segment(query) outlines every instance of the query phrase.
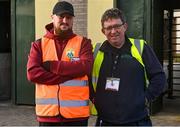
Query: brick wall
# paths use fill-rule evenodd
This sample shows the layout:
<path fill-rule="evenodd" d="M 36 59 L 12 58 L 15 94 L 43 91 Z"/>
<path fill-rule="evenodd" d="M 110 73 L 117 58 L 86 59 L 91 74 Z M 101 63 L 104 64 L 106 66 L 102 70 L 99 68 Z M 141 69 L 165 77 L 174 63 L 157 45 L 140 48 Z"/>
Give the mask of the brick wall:
<path fill-rule="evenodd" d="M 87 36 L 87 0 L 64 0 L 70 2 L 72 5 L 73 3 L 75 15 L 74 21 L 74 24 L 73 29 L 75 33 L 83 36 Z M 61 1 L 63 0 L 58 0 Z"/>

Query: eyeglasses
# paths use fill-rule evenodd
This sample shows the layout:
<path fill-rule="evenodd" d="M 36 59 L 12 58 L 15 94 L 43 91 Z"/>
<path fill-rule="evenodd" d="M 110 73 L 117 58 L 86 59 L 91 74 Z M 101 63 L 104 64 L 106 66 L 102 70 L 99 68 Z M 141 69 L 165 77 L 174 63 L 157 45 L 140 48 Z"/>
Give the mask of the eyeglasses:
<path fill-rule="evenodd" d="M 113 27 L 115 30 L 120 30 L 122 28 L 120 27 L 124 25 L 124 23 L 120 24 L 116 24 L 112 26 L 104 27 L 103 29 L 107 31 L 108 32 L 112 31 Z"/>

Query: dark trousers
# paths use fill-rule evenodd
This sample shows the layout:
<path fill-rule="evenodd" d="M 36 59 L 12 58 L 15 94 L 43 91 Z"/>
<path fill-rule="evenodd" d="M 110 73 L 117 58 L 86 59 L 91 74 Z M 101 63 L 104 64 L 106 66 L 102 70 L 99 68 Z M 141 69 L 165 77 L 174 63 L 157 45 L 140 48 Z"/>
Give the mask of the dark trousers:
<path fill-rule="evenodd" d="M 39 122 L 39 126 L 88 126 L 88 120 L 80 120 L 82 121 L 78 121 L 66 122 Z"/>
<path fill-rule="evenodd" d="M 102 120 L 99 118 L 97 118 L 96 122 L 96 126 L 152 126 L 152 123 L 150 118 L 148 117 L 150 116 L 146 117 L 141 120 L 134 122 L 123 124 L 115 124 L 108 122 L 106 122 Z"/>

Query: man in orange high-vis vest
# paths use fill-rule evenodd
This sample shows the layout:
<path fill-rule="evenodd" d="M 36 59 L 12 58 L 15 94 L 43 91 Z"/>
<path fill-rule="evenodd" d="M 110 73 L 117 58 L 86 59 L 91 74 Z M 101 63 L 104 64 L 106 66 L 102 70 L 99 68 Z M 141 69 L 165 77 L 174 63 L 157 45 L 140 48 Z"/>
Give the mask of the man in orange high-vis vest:
<path fill-rule="evenodd" d="M 52 19 L 52 23 L 46 25 L 46 29 L 47 33 L 41 38 L 32 43 L 27 65 L 27 74 L 28 80 L 34 82 L 36 85 L 36 99 L 35 97 L 37 119 L 40 126 L 88 126 L 89 110 L 89 88 L 88 77 L 90 74 L 92 69 L 93 59 L 91 40 L 81 36 L 74 34 L 72 30 L 74 14 L 74 10 L 72 4 L 62 1 L 56 4 L 53 9 Z"/>

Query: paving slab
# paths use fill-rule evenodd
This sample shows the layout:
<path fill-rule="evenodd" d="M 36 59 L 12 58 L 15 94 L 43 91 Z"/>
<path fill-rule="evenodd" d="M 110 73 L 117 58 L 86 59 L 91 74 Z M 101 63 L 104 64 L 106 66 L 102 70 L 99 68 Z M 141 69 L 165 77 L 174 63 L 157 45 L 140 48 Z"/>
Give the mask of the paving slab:
<path fill-rule="evenodd" d="M 9 102 L 0 101 L 0 126 L 38 126 L 38 122 L 36 120 L 34 106 L 19 105 L 14 105 Z M 162 111 L 152 116 L 151 115 L 152 121 L 154 126 L 180 126 L 180 95 L 178 98 L 178 96 L 173 99 L 166 99 L 168 98 L 164 97 L 164 105 Z M 96 116 L 91 116 L 89 120 L 89 126 L 93 126 L 95 123 Z"/>

